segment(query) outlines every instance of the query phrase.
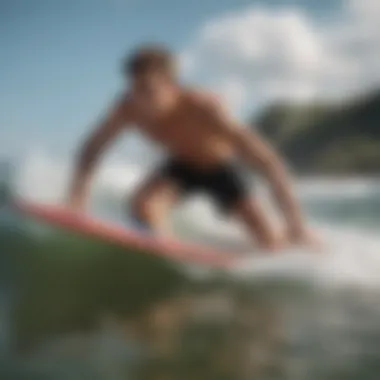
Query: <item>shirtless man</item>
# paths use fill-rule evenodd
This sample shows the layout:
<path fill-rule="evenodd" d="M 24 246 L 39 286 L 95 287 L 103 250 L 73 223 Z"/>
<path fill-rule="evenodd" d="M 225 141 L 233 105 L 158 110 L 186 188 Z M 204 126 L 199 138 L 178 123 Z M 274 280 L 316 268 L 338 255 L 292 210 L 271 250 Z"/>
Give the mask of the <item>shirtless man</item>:
<path fill-rule="evenodd" d="M 163 146 L 169 154 L 169 159 L 148 178 L 136 192 L 131 207 L 134 218 L 159 234 L 165 231 L 167 217 L 171 209 L 186 195 L 195 191 L 203 191 L 210 195 L 223 212 L 231 214 L 241 222 L 260 246 L 266 249 L 275 250 L 288 243 L 309 243 L 311 235 L 305 225 L 305 221 L 292 189 L 289 177 L 282 161 L 272 149 L 256 134 L 241 126 L 228 112 L 216 96 L 207 92 L 183 87 L 177 77 L 175 57 L 165 47 L 154 45 L 140 47 L 124 63 L 124 73 L 130 84 L 130 90 L 119 98 L 110 111 L 84 143 L 79 154 L 72 186 L 69 195 L 69 205 L 77 209 L 83 207 L 88 193 L 90 181 L 97 160 L 108 144 L 122 132 L 134 127 L 147 137 Z M 242 177 L 234 163 L 237 159 L 243 160 L 267 178 L 285 218 L 287 226 L 285 234 L 278 231 L 271 222 L 258 199 L 252 199 Z"/>

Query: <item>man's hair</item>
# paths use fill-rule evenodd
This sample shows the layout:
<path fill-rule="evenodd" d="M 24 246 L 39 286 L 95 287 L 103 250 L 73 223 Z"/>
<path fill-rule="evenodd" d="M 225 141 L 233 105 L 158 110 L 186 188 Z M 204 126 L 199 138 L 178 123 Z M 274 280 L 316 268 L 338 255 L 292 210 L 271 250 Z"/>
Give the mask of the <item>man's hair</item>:
<path fill-rule="evenodd" d="M 164 46 L 156 44 L 149 44 L 137 48 L 132 54 L 128 56 L 124 63 L 124 72 L 130 76 L 136 76 L 141 74 L 145 74 L 149 72 L 157 71 L 169 76 L 174 76 L 176 71 L 175 58 L 173 54 Z"/>

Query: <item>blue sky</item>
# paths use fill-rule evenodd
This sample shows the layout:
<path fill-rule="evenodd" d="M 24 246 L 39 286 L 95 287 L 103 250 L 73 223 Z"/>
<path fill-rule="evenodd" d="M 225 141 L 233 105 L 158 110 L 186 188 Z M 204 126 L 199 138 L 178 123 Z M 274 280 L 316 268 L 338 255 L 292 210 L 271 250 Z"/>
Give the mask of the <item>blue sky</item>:
<path fill-rule="evenodd" d="M 188 47 L 201 44 L 197 42 L 204 26 L 209 22 L 232 12 L 243 14 L 245 9 L 250 9 L 260 2 L 241 0 L 197 0 L 193 1 L 153 0 L 0 0 L 0 44 L 1 48 L 0 73 L 0 153 L 17 155 L 34 146 L 45 146 L 54 151 L 66 151 L 77 145 L 77 139 L 101 113 L 123 83 L 119 71 L 119 62 L 126 52 L 137 43 L 147 41 L 163 41 L 180 53 Z M 316 22 L 320 26 L 327 20 L 339 16 L 341 3 L 332 0 L 286 1 L 277 0 L 261 2 L 268 9 L 295 9 L 311 23 Z M 195 80 L 202 77 L 202 69 L 192 74 Z"/>

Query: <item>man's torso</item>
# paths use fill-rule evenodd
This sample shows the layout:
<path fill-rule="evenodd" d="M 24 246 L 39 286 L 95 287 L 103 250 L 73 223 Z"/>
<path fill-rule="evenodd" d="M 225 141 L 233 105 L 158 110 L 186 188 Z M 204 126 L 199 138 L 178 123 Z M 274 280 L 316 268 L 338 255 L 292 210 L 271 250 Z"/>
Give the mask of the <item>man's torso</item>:
<path fill-rule="evenodd" d="M 199 108 L 203 101 L 208 101 L 212 95 L 199 92 L 183 91 L 181 98 L 178 103 L 171 112 L 164 116 L 159 118 L 149 114 L 146 109 L 141 108 L 133 104 L 133 99 L 128 100 L 129 106 L 133 111 L 133 122 L 141 133 L 149 139 L 163 146 L 171 156 L 189 163 L 200 169 L 205 168 L 211 168 L 221 163 L 229 160 L 233 154 L 233 150 L 229 142 L 212 128 L 207 123 L 200 115 Z"/>

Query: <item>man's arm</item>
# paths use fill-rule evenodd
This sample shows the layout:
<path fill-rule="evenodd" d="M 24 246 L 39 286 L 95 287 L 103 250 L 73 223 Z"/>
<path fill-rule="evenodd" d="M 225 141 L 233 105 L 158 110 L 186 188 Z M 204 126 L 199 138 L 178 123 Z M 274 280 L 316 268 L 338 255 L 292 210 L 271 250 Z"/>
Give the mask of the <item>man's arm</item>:
<path fill-rule="evenodd" d="M 261 171 L 271 185 L 274 194 L 288 224 L 290 234 L 295 237 L 303 234 L 305 230 L 305 223 L 300 205 L 295 194 L 292 181 L 284 162 L 268 143 L 267 143 L 256 133 L 248 131 L 242 128 L 237 128 L 233 133 L 231 130 L 231 137 L 234 141 L 236 149 L 245 160 L 254 167 Z"/>
<path fill-rule="evenodd" d="M 267 179 L 271 185 L 275 196 L 288 224 L 290 232 L 295 239 L 301 238 L 306 232 L 305 223 L 299 202 L 297 201 L 290 176 L 283 161 L 270 145 L 267 143 L 257 134 L 240 125 L 229 113 L 222 104 L 214 100 L 202 104 L 201 111 L 208 120 L 208 125 L 216 131 L 226 136 L 227 139 L 232 142 L 238 155 L 252 167 L 259 170 Z"/>
<path fill-rule="evenodd" d="M 98 159 L 105 149 L 116 137 L 121 131 L 127 121 L 126 110 L 123 101 L 117 102 L 98 124 L 94 131 L 86 138 L 78 153 L 74 169 L 74 175 L 71 186 L 69 190 L 68 200 L 68 204 L 75 209 L 81 209 L 85 204 L 94 170 L 97 163 Z"/>

